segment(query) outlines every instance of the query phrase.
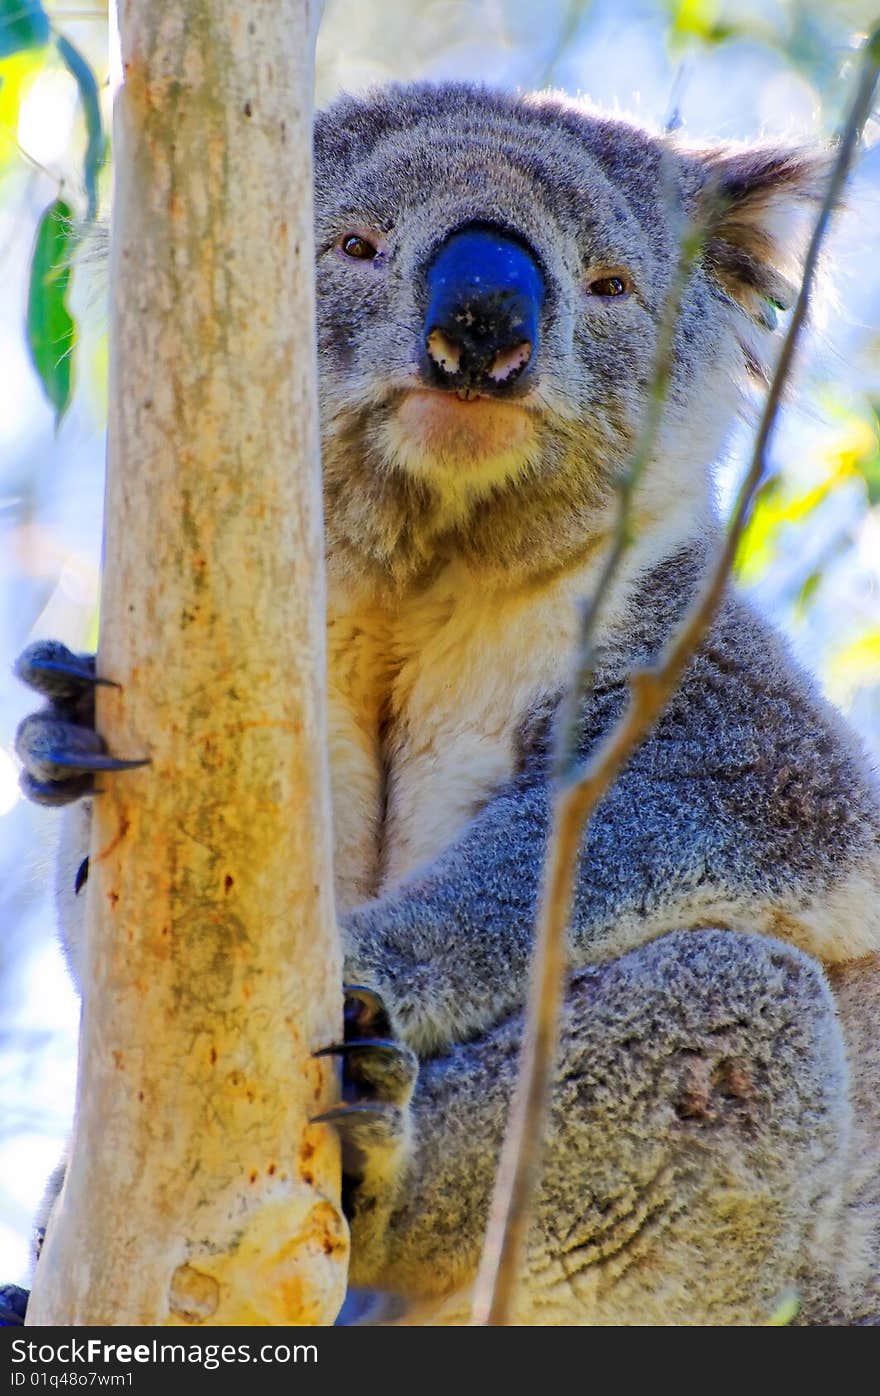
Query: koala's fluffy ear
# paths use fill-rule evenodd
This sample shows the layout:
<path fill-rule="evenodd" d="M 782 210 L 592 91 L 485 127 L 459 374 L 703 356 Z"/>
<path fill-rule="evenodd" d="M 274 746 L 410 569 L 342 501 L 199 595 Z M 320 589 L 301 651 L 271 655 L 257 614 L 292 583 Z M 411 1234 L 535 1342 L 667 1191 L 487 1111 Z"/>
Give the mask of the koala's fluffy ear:
<path fill-rule="evenodd" d="M 707 263 L 727 294 L 737 301 L 761 327 L 774 329 L 777 309 L 788 309 L 793 303 L 799 286 L 802 262 L 812 223 L 825 190 L 832 157 L 825 151 L 752 146 L 723 148 L 698 154 L 703 174 L 702 198 L 713 200 L 705 257 Z"/>

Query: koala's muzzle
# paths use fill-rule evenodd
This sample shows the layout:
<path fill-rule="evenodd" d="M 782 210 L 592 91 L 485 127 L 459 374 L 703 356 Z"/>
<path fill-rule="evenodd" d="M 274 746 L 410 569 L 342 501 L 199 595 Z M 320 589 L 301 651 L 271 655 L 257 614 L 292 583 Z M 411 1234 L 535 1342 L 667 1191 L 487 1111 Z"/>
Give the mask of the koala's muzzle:
<path fill-rule="evenodd" d="M 500 229 L 487 225 L 471 225 L 452 234 L 440 247 L 426 269 L 428 305 L 425 321 L 423 367 L 431 385 L 467 392 L 503 393 L 520 380 L 535 360 L 538 343 L 539 322 L 545 291 L 542 273 L 528 249 Z"/>

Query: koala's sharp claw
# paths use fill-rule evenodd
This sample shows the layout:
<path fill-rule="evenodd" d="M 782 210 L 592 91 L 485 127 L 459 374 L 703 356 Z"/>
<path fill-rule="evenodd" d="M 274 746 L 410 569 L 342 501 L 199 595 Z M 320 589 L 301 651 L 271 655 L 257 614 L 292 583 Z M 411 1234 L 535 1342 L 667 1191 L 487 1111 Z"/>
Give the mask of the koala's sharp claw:
<path fill-rule="evenodd" d="M 29 715 L 22 720 L 16 734 L 16 750 L 33 785 L 27 782 L 23 786 L 25 793 L 49 803 L 55 802 L 55 784 L 66 784 L 71 787 L 69 799 L 77 793 L 72 788 L 72 779 L 98 772 L 115 772 L 128 770 L 149 764 L 150 758 L 125 759 L 109 754 L 102 738 L 93 728 L 67 721 L 54 708 Z"/>
<path fill-rule="evenodd" d="M 58 641 L 37 641 L 26 648 L 14 665 L 14 672 L 21 681 L 47 697 L 63 703 L 77 701 L 84 692 L 97 686 L 120 687 L 113 681 L 96 675 L 94 655 L 76 655 Z"/>
<path fill-rule="evenodd" d="M 400 1114 L 396 1106 L 378 1103 L 353 1103 L 342 1104 L 310 1118 L 310 1124 L 327 1123 L 338 1125 L 356 1122 L 366 1116 L 384 1120 L 396 1120 Z"/>
<path fill-rule="evenodd" d="M 312 1054 L 316 1057 L 339 1056 L 342 1063 L 342 1110 L 361 1106 L 375 1110 L 376 1106 L 403 1108 L 409 1103 L 418 1072 L 418 1059 L 409 1047 L 390 1037 L 357 1037 L 325 1046 Z"/>
<path fill-rule="evenodd" d="M 120 689 L 120 685 L 115 681 L 99 675 L 84 662 L 74 655 L 70 663 L 50 660 L 34 661 L 28 666 L 28 673 L 36 676 L 47 675 L 58 676 L 62 679 L 70 679 L 77 690 L 84 686 L 94 687 L 103 686 Z M 58 695 L 59 689 L 68 687 L 62 683 L 52 684 L 52 693 Z M 24 678 L 20 672 L 19 677 Z M 23 681 L 29 682 L 28 678 Z"/>
<path fill-rule="evenodd" d="M 407 1049 L 403 1048 L 400 1044 L 392 1039 L 375 1037 L 377 1038 L 359 1038 L 349 1039 L 341 1043 L 334 1043 L 319 1049 L 312 1053 L 313 1058 L 331 1055 L 343 1055 L 352 1051 L 361 1049 L 374 1050 L 397 1056 L 408 1057 Z"/>
<path fill-rule="evenodd" d="M 151 757 L 132 759 L 117 758 L 105 753 L 70 753 L 49 749 L 44 754 L 44 760 L 58 767 L 84 773 L 88 772 L 121 771 L 142 767 L 151 764 Z"/>

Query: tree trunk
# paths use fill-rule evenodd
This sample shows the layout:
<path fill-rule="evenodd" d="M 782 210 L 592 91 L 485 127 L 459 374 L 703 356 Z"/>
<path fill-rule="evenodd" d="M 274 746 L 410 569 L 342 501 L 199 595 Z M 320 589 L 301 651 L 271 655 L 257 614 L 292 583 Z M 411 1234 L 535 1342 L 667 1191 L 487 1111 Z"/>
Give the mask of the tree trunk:
<path fill-rule="evenodd" d="M 332 1322 L 344 1292 L 347 1239 L 339 1204 L 339 1158 L 333 1133 L 307 1120 L 332 1101 L 331 1070 L 311 1052 L 341 1035 L 340 959 L 333 918 L 324 705 L 324 604 L 313 297 L 311 133 L 315 7 L 307 0 L 245 5 L 236 0 L 121 0 L 120 22 L 124 83 L 116 104 L 112 268 L 110 423 L 100 672 L 122 684 L 99 692 L 98 725 L 114 754 L 153 758 L 144 770 L 104 777 L 94 810 L 80 1072 L 71 1163 L 39 1265 L 28 1317 L 33 1324 L 295 1324 Z"/>

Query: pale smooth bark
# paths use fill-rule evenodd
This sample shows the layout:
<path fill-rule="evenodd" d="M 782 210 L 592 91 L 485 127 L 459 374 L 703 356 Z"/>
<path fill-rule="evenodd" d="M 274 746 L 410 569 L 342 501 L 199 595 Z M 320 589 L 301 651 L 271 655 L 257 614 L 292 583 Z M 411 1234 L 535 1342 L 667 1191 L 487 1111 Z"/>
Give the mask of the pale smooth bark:
<path fill-rule="evenodd" d="M 348 1233 L 339 1206 L 339 1150 L 331 1130 L 307 1121 L 333 1101 L 332 1068 L 310 1054 L 341 1035 L 340 957 L 334 925 L 324 707 L 324 594 L 314 346 L 311 139 L 315 7 L 304 0 L 241 5 L 240 0 L 122 0 L 119 17 L 125 81 L 116 104 L 112 271 L 110 430 L 99 672 L 123 685 L 99 693 L 98 725 L 114 754 L 153 758 L 144 770 L 103 777 L 94 812 L 80 1070 L 71 1163 L 35 1280 L 28 1321 L 37 1324 L 332 1323 L 344 1291 Z"/>

